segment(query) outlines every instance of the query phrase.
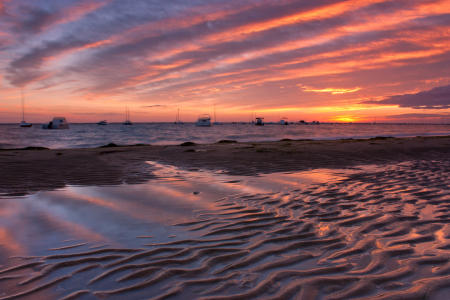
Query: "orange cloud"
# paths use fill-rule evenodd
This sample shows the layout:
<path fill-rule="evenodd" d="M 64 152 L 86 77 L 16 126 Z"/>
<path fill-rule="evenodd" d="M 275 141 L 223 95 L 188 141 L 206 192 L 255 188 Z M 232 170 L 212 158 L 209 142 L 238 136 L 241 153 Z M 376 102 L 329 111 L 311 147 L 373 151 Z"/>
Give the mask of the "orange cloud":
<path fill-rule="evenodd" d="M 360 90 L 362 89 L 358 87 L 353 89 L 340 89 L 334 88 L 316 89 L 314 88 L 309 86 L 305 86 L 301 84 L 298 84 L 299 88 L 303 91 L 308 92 L 327 93 L 331 93 L 332 95 L 339 94 L 350 93 L 355 92 Z"/>

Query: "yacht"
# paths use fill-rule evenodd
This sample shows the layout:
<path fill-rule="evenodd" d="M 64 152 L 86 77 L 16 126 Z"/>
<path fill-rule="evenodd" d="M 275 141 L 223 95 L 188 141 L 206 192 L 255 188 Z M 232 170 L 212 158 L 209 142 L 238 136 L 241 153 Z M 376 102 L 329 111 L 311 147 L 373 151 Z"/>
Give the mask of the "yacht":
<path fill-rule="evenodd" d="M 260 118 L 258 116 L 255 120 L 254 125 L 257 126 L 264 126 L 264 118 Z"/>
<path fill-rule="evenodd" d="M 109 124 L 106 120 L 103 120 L 96 123 L 99 125 L 108 125 Z"/>
<path fill-rule="evenodd" d="M 275 124 L 282 125 L 289 125 L 288 120 L 288 118 L 284 117 L 282 117 L 279 122 L 278 122 Z"/>
<path fill-rule="evenodd" d="M 66 119 L 65 117 L 54 117 L 52 121 L 51 121 L 47 124 L 42 124 L 42 129 L 69 129 L 69 124 Z"/>
<path fill-rule="evenodd" d="M 201 126 L 210 127 L 212 126 L 211 117 L 209 114 L 198 115 L 198 119 L 195 123 L 195 126 Z"/>

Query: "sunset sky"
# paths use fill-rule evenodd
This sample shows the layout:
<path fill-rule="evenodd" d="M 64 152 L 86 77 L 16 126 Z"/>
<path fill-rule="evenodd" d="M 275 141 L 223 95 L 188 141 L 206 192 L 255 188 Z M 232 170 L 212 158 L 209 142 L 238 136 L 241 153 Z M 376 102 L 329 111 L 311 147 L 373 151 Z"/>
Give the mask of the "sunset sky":
<path fill-rule="evenodd" d="M 173 121 L 178 108 L 182 121 L 195 121 L 199 114 L 216 112 L 219 121 L 249 121 L 252 110 L 267 121 L 276 121 L 281 116 L 293 121 L 304 120 L 370 122 L 450 122 L 450 0 L 347 0 L 136 0 L 0 0 L 0 123 L 17 123 L 21 121 L 21 89 L 24 93 L 27 122 L 47 122 L 55 116 L 66 116 L 70 122 L 124 121 L 126 105 L 130 110 L 131 120 L 135 122 Z"/>

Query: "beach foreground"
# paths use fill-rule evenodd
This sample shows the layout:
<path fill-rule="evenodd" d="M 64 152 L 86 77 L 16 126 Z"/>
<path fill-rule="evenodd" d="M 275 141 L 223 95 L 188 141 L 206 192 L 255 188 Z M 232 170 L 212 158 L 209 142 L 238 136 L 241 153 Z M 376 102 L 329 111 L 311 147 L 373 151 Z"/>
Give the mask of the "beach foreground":
<path fill-rule="evenodd" d="M 0 152 L 1 163 L 0 188 L 3 195 L 0 228 L 0 299 L 300 299 L 447 299 L 450 292 L 450 137 L 419 137 L 401 139 L 381 138 L 366 140 L 315 141 L 289 141 L 254 143 L 225 142 L 209 145 L 110 147 L 98 149 L 45 150 L 12 150 Z M 20 226 L 10 225 L 20 215 Z"/>
<path fill-rule="evenodd" d="M 238 143 L 224 141 L 215 144 L 174 146 L 151 146 L 141 145 L 137 146 L 78 149 L 32 150 L 0 150 L 0 194 L 23 195 L 38 191 L 62 188 L 68 185 L 107 185 L 143 183 L 154 177 L 152 168 L 146 161 L 154 161 L 194 170 L 199 169 L 220 170 L 233 175 L 256 175 L 276 172 L 299 171 L 321 168 L 346 168 L 359 165 L 374 164 L 386 164 L 421 159 L 430 160 L 443 158 L 450 150 L 450 136 L 438 137 L 388 138 L 329 140 L 291 140 L 272 142 Z"/>

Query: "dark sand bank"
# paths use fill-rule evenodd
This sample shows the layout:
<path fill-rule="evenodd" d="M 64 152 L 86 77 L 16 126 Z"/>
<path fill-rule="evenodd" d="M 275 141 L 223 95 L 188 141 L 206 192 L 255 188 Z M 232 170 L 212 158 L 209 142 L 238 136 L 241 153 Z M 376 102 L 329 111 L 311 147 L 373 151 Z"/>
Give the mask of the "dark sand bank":
<path fill-rule="evenodd" d="M 17 195 L 63 187 L 67 185 L 115 185 L 123 183 L 141 183 L 153 178 L 152 167 L 145 161 L 156 161 L 190 169 L 222 170 L 230 174 L 249 175 L 265 174 L 274 172 L 297 171 L 319 168 L 345 168 L 358 165 L 391 163 L 419 159 L 446 159 L 450 149 L 450 137 L 381 138 L 358 140 L 325 140 L 319 141 L 311 140 L 246 143 L 221 143 L 204 145 L 172 146 L 141 146 L 111 147 L 92 149 L 34 150 L 0 150 L 0 194 Z"/>

